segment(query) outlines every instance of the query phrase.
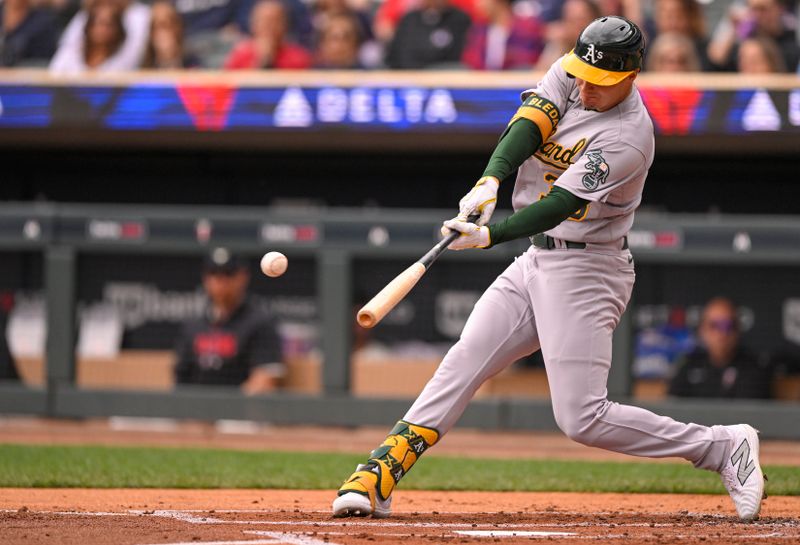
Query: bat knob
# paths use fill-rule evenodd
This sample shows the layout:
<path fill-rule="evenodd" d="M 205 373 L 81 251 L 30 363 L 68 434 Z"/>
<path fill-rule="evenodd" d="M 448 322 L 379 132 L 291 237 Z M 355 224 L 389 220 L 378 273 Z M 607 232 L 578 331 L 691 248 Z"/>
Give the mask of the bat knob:
<path fill-rule="evenodd" d="M 371 311 L 362 309 L 358 312 L 357 317 L 357 321 L 360 326 L 364 328 L 371 328 L 376 325 L 377 321 L 375 314 Z"/>

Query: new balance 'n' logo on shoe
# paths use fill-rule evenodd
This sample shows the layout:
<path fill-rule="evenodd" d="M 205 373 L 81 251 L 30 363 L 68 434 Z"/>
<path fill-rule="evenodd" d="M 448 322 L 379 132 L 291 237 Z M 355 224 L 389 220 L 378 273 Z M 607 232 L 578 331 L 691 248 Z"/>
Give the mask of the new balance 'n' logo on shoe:
<path fill-rule="evenodd" d="M 724 484 L 733 501 L 739 516 L 742 520 L 749 521 L 756 519 L 760 513 L 761 503 L 764 496 L 764 478 L 759 461 L 759 441 L 757 431 L 749 425 L 743 424 L 727 427 L 732 435 L 730 455 L 720 473 Z"/>
<path fill-rule="evenodd" d="M 731 457 L 731 464 L 738 467 L 737 473 L 737 477 L 741 485 L 744 486 L 747 480 L 755 469 L 756 465 L 754 461 L 750 458 L 751 450 L 750 444 L 748 443 L 747 439 L 744 439 Z"/>

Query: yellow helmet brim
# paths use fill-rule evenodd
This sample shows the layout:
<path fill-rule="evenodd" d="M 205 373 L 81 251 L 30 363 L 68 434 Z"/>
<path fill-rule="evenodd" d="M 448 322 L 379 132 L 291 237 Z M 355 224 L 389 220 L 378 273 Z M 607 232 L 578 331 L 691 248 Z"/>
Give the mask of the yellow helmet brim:
<path fill-rule="evenodd" d="M 614 71 L 606 70 L 595 67 L 581 59 L 575 54 L 573 48 L 570 53 L 564 56 L 561 61 L 561 65 L 568 74 L 599 86 L 609 86 L 614 85 L 620 82 L 635 71 L 618 72 Z"/>

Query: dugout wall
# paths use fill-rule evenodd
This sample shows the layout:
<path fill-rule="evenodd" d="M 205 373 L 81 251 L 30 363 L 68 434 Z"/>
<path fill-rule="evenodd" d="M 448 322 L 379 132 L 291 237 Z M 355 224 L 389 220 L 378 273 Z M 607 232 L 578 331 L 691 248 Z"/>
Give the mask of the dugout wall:
<path fill-rule="evenodd" d="M 386 424 L 408 405 L 410 400 L 351 396 L 352 314 L 362 295 L 372 293 L 437 240 L 435 226 L 446 210 L 383 211 L 379 214 L 361 209 L 340 209 L 315 214 L 256 208 L 222 208 L 50 205 L 12 204 L 0 205 L 0 250 L 19 263 L 5 272 L 3 290 L 32 294 L 40 285 L 47 312 L 46 379 L 34 387 L 6 383 L 0 387 L 0 412 L 69 417 L 125 415 L 209 419 L 248 419 L 280 423 L 353 424 Z M 199 258 L 213 245 L 226 245 L 252 258 L 253 266 L 266 248 L 282 251 L 290 257 L 290 271 L 278 281 L 256 276 L 254 290 L 273 300 L 274 312 L 289 312 L 292 319 L 317 324 L 319 336 L 316 344 L 323 357 L 319 395 L 287 392 L 249 398 L 224 388 L 187 388 L 147 391 L 128 388 L 109 390 L 81 387 L 76 380 L 76 348 L 79 312 L 98 299 L 121 307 L 129 326 L 124 343 L 139 348 L 170 347 L 169 319 L 192 305 L 191 293 L 199 281 Z M 630 238 L 642 285 L 617 331 L 609 393 L 611 400 L 626 401 L 633 394 L 633 336 L 638 305 L 705 300 L 723 286 L 740 291 L 741 301 L 759 315 L 751 336 L 764 347 L 776 347 L 795 322 L 790 308 L 798 295 L 793 281 L 799 262 L 800 221 L 791 217 L 661 215 L 640 213 Z M 459 304 L 467 314 L 469 294 L 476 294 L 527 245 L 522 240 L 485 252 L 445 254 L 407 301 L 415 319 L 397 318 L 375 330 L 380 339 L 425 336 L 434 341 L 450 341 Z M 797 438 L 800 403 L 796 401 L 646 401 L 632 400 L 673 417 L 711 423 L 753 422 L 767 437 Z M 493 428 L 555 429 L 548 399 L 491 396 L 475 400 L 460 425 Z M 458 285 L 456 272 L 469 265 L 475 273 L 466 285 Z M 147 285 L 160 286 L 163 301 L 148 300 Z M 448 294 L 445 316 L 430 306 Z"/>

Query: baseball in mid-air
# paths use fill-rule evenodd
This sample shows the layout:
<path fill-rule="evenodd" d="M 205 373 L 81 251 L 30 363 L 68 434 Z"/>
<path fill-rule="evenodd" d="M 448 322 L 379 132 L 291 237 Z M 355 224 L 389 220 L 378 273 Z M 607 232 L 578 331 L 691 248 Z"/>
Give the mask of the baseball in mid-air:
<path fill-rule="evenodd" d="M 272 250 L 263 256 L 260 263 L 261 269 L 264 274 L 270 277 L 278 277 L 284 274 L 288 266 L 288 258 L 283 254 Z"/>

